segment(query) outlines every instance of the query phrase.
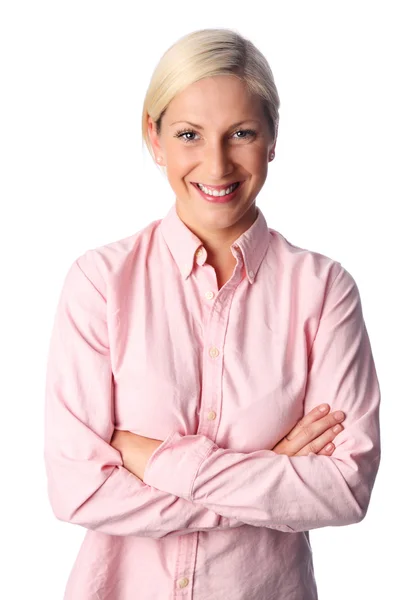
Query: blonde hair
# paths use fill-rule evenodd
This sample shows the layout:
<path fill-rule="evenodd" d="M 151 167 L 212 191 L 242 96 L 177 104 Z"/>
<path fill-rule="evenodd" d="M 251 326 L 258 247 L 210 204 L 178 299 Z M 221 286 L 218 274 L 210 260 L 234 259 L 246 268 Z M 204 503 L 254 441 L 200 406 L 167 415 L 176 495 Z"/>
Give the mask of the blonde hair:
<path fill-rule="evenodd" d="M 142 144 L 145 143 L 153 159 L 155 159 L 148 132 L 148 115 L 155 121 L 157 134 L 161 131 L 162 118 L 171 100 L 189 85 L 203 78 L 220 75 L 232 75 L 241 79 L 248 86 L 248 90 L 261 98 L 272 136 L 276 138 L 279 120 L 280 101 L 271 68 L 265 57 L 252 42 L 231 29 L 204 29 L 192 32 L 179 39 L 163 54 L 154 71 L 144 99 L 142 115 Z"/>

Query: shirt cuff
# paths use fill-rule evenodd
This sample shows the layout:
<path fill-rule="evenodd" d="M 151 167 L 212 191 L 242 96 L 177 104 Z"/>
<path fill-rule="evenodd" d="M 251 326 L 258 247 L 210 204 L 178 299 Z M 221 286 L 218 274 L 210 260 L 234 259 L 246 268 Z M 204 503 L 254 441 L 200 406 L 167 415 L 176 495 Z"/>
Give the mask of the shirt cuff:
<path fill-rule="evenodd" d="M 204 435 L 188 435 L 184 436 L 177 432 L 172 432 L 167 437 L 155 450 L 150 457 L 147 463 L 143 477 L 143 483 L 163 491 L 191 501 L 193 485 L 201 464 L 217 445 Z"/>

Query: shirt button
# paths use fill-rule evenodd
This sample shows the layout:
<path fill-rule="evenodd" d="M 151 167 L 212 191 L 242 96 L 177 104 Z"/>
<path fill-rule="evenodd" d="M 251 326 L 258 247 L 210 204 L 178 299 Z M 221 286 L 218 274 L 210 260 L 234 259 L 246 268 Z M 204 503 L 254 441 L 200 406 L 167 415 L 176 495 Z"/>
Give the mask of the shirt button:
<path fill-rule="evenodd" d="M 187 586 L 189 582 L 188 577 L 187 579 L 186 577 L 179 580 L 178 584 L 180 588 L 183 588 Z"/>
<path fill-rule="evenodd" d="M 254 273 L 251 269 L 249 272 L 249 277 L 252 278 L 254 277 Z"/>
<path fill-rule="evenodd" d="M 207 416 L 208 420 L 215 420 L 216 416 L 216 415 L 215 411 L 210 411 Z"/>
<path fill-rule="evenodd" d="M 202 256 L 203 252 L 203 248 L 201 246 L 196 252 L 196 254 L 195 252 L 196 257 L 200 258 Z"/>
<path fill-rule="evenodd" d="M 207 291 L 205 294 L 206 299 L 210 300 L 211 299 L 214 297 L 214 293 L 211 291 Z"/>
<path fill-rule="evenodd" d="M 219 353 L 218 349 L 215 347 L 211 347 L 209 351 L 209 355 L 213 358 L 214 358 L 218 357 Z"/>

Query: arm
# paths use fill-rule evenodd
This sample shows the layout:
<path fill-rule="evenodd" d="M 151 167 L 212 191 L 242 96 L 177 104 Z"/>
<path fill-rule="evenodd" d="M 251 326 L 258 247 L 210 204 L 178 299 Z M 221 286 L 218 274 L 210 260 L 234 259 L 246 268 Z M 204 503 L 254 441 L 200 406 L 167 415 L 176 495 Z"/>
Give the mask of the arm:
<path fill-rule="evenodd" d="M 302 531 L 327 526 L 344 525 L 361 521 L 366 513 L 380 460 L 379 410 L 380 392 L 368 335 L 363 318 L 359 292 L 353 277 L 338 263 L 338 271 L 327 295 L 312 348 L 309 354 L 308 375 L 304 408 L 307 413 L 323 399 L 334 409 L 343 410 L 346 415 L 345 429 L 335 439 L 336 449 L 332 456 L 322 456 L 311 453 L 307 456 L 295 456 L 277 455 L 270 450 L 241 453 L 221 448 L 203 435 L 183 436 L 173 431 L 152 454 L 145 469 L 143 481 L 159 489 L 203 505 L 227 517 L 234 517 L 254 526 L 270 527 L 272 523 L 278 523 L 284 531 Z"/>
<path fill-rule="evenodd" d="M 110 362 L 106 313 L 107 308 L 105 285 L 92 260 L 94 255 L 88 252 L 73 263 L 66 276 L 56 312 L 48 355 L 45 404 L 45 438 L 44 457 L 47 474 L 49 499 L 55 516 L 61 520 L 113 535 L 134 535 L 158 538 L 187 533 L 239 527 L 243 524 L 234 519 L 225 518 L 204 507 L 147 486 L 124 467 L 120 452 L 109 444 L 114 431 L 113 414 L 113 383 Z"/>

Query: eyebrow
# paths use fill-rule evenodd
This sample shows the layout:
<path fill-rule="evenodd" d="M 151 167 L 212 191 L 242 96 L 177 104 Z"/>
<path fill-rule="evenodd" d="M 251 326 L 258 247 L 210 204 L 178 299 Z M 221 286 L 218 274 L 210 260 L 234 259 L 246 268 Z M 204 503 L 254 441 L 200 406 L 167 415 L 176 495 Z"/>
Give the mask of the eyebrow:
<path fill-rule="evenodd" d="M 183 121 L 177 121 L 170 124 L 170 127 L 178 123 L 187 123 L 192 126 L 198 129 L 203 130 L 204 128 L 200 125 L 193 123 L 189 121 L 181 120 Z M 251 122 L 257 122 L 259 123 L 260 121 L 256 119 L 246 119 L 239 122 L 233 124 L 230 128 L 234 128 L 244 123 Z"/>

